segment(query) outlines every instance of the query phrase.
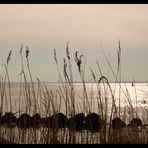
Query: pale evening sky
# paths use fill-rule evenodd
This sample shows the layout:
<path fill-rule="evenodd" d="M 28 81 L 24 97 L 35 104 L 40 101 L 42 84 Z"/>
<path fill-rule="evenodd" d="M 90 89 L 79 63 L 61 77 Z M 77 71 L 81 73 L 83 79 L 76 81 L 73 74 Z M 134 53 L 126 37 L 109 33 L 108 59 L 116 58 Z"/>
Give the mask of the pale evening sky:
<path fill-rule="evenodd" d="M 86 80 L 91 80 L 91 74 L 89 68 L 91 66 L 99 79 L 99 72 L 96 63 L 97 59 L 100 64 L 103 74 L 107 76 L 108 66 L 102 52 L 104 50 L 115 72 L 117 67 L 117 58 L 116 51 L 117 50 L 119 38 L 121 42 L 122 54 L 122 80 L 127 81 L 131 81 L 133 78 L 138 81 L 148 81 L 148 69 L 147 65 L 148 61 L 148 4 L 0 4 L 0 74 L 4 74 L 4 69 L 3 65 L 6 61 L 7 56 L 10 50 L 12 50 L 12 55 L 8 70 L 9 70 L 10 78 L 11 81 L 20 81 L 20 77 L 17 77 L 21 70 L 21 65 L 19 53 L 20 44 L 30 47 L 30 56 L 29 54 L 30 67 L 34 81 L 37 75 L 42 81 L 58 81 L 58 74 L 53 55 L 53 49 L 55 48 L 57 52 L 57 57 L 59 62 L 59 66 L 62 74 L 63 59 L 66 55 L 65 52 L 66 42 L 69 41 L 70 54 L 72 58 L 74 80 L 80 81 L 79 76 L 74 58 L 74 54 L 77 50 L 86 57 L 87 62 L 86 69 Z M 26 73 L 29 74 L 26 68 L 25 49 L 24 47 L 24 61 Z M 113 74 L 109 70 L 109 79 L 114 81 Z"/>

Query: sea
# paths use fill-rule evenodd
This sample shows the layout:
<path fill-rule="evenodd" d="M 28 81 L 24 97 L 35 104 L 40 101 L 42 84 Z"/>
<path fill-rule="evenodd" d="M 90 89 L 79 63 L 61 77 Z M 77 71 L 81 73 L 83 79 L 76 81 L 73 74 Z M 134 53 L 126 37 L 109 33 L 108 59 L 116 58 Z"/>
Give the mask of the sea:
<path fill-rule="evenodd" d="M 26 112 L 32 115 L 35 113 L 39 113 L 43 117 L 49 116 L 55 112 L 61 112 L 68 116 L 71 116 L 71 112 L 80 113 L 82 112 L 86 115 L 91 112 L 95 112 L 105 119 L 106 114 L 109 122 L 111 111 L 113 116 L 120 116 L 127 124 L 134 117 L 140 118 L 144 124 L 148 123 L 147 119 L 148 107 L 148 88 L 147 83 L 111 83 L 107 84 L 101 83 L 85 83 L 85 85 L 82 83 L 75 83 L 71 84 L 65 83 L 42 83 L 17 83 L 10 83 L 10 86 L 7 82 L 5 86 L 1 84 L 0 86 L 1 106 L 1 111 L 3 110 L 2 114 L 6 114 L 4 113 L 12 111 L 17 117 L 21 114 Z M 13 141 L 17 143 L 46 143 L 46 138 L 48 134 L 48 129 L 43 129 L 41 128 L 36 130 L 32 129 L 21 130 L 15 127 L 11 129 L 3 127 L 1 129 L 1 135 L 7 139 Z M 76 143 L 100 143 L 100 133 L 92 133 L 86 130 L 84 131 L 75 133 Z M 68 143 L 65 141 L 70 138 L 66 137 L 69 136 L 67 129 L 58 131 L 58 140 L 64 143 Z M 51 139 L 53 135 L 52 130 L 50 132 L 49 139 Z M 102 108 L 100 107 L 102 102 Z"/>
<path fill-rule="evenodd" d="M 25 84 L 26 83 L 22 83 L 14 82 L 16 83 L 5 84 L 0 86 L 0 92 L 1 100 L 0 99 L 1 106 L 2 110 L 3 108 L 3 113 L 11 111 L 17 115 L 19 113 L 28 112 L 28 109 L 30 114 L 33 114 L 35 110 L 41 114 L 42 116 L 46 116 L 54 111 L 63 113 L 69 115 L 68 111 L 72 111 L 74 103 L 75 113 L 82 112 L 86 114 L 89 112 L 93 112 L 100 113 L 100 105 L 102 104 L 103 108 L 107 110 L 109 116 L 113 106 L 113 110 L 118 112 L 122 110 L 130 112 L 137 112 L 140 116 L 146 113 L 148 102 L 148 87 L 147 83 L 108 83 L 110 84 L 103 83 L 97 84 L 99 83 L 85 83 L 85 87 L 82 83 L 75 83 L 71 84 L 65 83 L 32 83 L 34 84 L 29 83 Z M 29 106 L 31 108 L 29 111 Z M 3 104 L 2 102 L 3 99 Z"/>

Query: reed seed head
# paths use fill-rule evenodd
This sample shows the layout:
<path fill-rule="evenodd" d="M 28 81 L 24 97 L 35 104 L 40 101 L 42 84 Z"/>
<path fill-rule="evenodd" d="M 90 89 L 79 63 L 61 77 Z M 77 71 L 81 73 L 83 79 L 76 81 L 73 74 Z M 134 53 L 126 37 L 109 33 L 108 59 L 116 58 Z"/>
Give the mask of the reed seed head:
<path fill-rule="evenodd" d="M 11 58 L 11 55 L 12 51 L 11 49 L 7 58 L 7 64 L 8 64 Z"/>

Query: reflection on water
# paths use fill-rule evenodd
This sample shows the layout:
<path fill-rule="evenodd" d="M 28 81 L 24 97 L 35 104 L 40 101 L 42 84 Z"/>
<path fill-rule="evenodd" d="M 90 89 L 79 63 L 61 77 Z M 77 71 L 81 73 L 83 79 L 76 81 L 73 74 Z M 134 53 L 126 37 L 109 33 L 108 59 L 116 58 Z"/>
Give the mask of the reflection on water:
<path fill-rule="evenodd" d="M 119 97 L 120 99 L 120 106 L 122 111 L 125 111 L 130 113 L 131 111 L 127 111 L 130 106 L 129 104 L 130 102 L 141 117 L 142 111 L 143 110 L 147 111 L 148 95 L 148 88 L 146 83 L 136 83 L 134 88 L 131 83 L 122 83 L 120 84 L 110 83 L 110 85 L 112 89 L 112 94 L 109 89 L 109 88 L 106 84 L 105 87 L 105 91 L 102 83 L 98 88 L 98 85 L 94 83 L 86 83 L 87 94 L 88 96 L 88 102 L 85 98 L 86 112 L 90 109 L 92 113 L 93 112 L 99 113 L 98 102 L 98 97 L 100 97 L 98 93 L 98 89 L 102 89 L 101 90 L 101 97 L 103 105 L 108 108 L 108 115 L 110 115 L 110 112 L 112 104 L 112 95 L 114 96 L 115 102 L 118 110 L 119 102 Z M 42 86 L 37 83 L 34 83 L 36 98 L 37 103 L 35 104 L 36 106 L 37 112 L 39 112 L 42 116 L 46 116 L 47 112 L 46 108 L 53 110 L 52 106 L 54 103 L 54 108 L 59 111 L 64 113 L 65 115 L 66 111 L 66 98 L 68 98 L 70 102 L 71 100 L 71 95 L 69 89 L 65 94 L 63 87 L 57 83 L 45 83 L 49 92 L 47 96 L 47 91 L 43 84 Z M 27 85 L 27 89 L 30 89 L 30 93 L 29 90 L 27 95 L 25 92 L 25 88 L 23 83 L 21 87 L 20 88 L 20 83 L 11 83 L 11 90 L 12 106 L 13 112 L 17 113 L 16 116 L 18 116 L 18 111 L 20 110 L 22 114 L 22 112 L 26 112 L 26 108 L 30 106 L 34 107 L 34 102 L 33 91 L 30 83 Z M 74 86 L 74 94 L 76 113 L 80 112 L 84 112 L 84 94 L 83 87 L 82 83 L 75 83 Z M 9 112 L 10 110 L 10 101 L 9 96 L 8 85 L 6 85 L 6 92 L 4 97 L 4 101 L 3 108 L 4 112 Z M 29 111 L 32 112 L 33 115 L 33 109 Z M 48 111 L 49 115 L 51 111 Z M 67 96 L 65 95 L 67 92 Z M 68 88 L 68 83 L 67 86 Z M 104 101 L 106 100 L 107 102 Z M 106 106 L 105 105 L 106 102 Z"/>

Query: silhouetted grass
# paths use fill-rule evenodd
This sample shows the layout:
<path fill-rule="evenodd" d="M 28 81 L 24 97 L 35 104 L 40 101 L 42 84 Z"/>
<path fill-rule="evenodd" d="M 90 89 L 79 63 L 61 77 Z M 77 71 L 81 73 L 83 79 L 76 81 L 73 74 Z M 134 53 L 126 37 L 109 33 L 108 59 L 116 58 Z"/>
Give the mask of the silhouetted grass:
<path fill-rule="evenodd" d="M 115 144 L 120 143 L 148 143 L 147 134 L 147 126 L 143 124 L 139 118 L 143 118 L 139 114 L 136 85 L 134 82 L 135 97 L 136 99 L 136 107 L 134 107 L 128 89 L 126 85 L 121 86 L 122 77 L 121 76 L 121 51 L 120 40 L 117 52 L 117 70 L 116 74 L 104 52 L 104 56 L 109 67 L 116 81 L 115 82 L 113 88 L 106 76 L 102 73 L 99 61 L 96 62 L 96 66 L 99 70 L 99 74 L 94 72 L 92 68 L 90 67 L 91 78 L 93 81 L 90 88 L 90 95 L 88 92 L 87 83 L 85 79 L 86 61 L 85 56 L 76 51 L 75 55 L 71 56 L 70 53 L 69 42 L 67 42 L 66 49 L 66 55 L 63 59 L 63 72 L 60 71 L 58 57 L 56 50 L 54 48 L 53 55 L 59 78 L 58 87 L 54 88 L 49 87 L 47 83 L 43 82 L 36 76 L 37 84 L 33 80 L 29 60 L 30 49 L 26 46 L 26 55 L 25 55 L 29 77 L 29 81 L 27 78 L 27 73 L 25 69 L 23 51 L 24 47 L 22 44 L 20 48 L 21 67 L 21 71 L 18 76 L 20 77 L 19 88 L 18 101 L 14 102 L 11 91 L 11 81 L 9 77 L 8 67 L 11 57 L 12 50 L 10 51 L 5 64 L 5 73 L 0 78 L 0 95 L 1 99 L 0 130 L 0 143 L 15 143 L 19 144 L 21 143 L 28 144 L 26 143 L 37 144 L 41 143 L 46 144 L 73 144 L 80 143 L 84 144 L 105 143 L 111 143 Z M 81 82 L 82 90 L 82 96 L 77 95 L 74 77 L 72 61 L 72 57 L 75 57 L 75 62 Z M 145 108 L 141 107 L 141 111 L 144 119 L 143 123 L 147 123 L 148 120 L 147 115 L 148 112 Z M 123 93 L 125 97 L 125 105 L 121 108 L 122 102 L 121 93 Z M 115 96 L 117 91 L 119 91 L 118 102 Z M 97 104 L 97 112 L 94 112 L 94 104 Z M 95 97 L 94 95 L 96 90 L 97 94 Z M 119 86 L 119 90 L 117 90 L 117 86 Z M 60 109 L 64 107 L 64 111 Z M 6 91 L 8 86 L 8 92 Z M 82 101 L 81 103 L 78 99 Z"/>

